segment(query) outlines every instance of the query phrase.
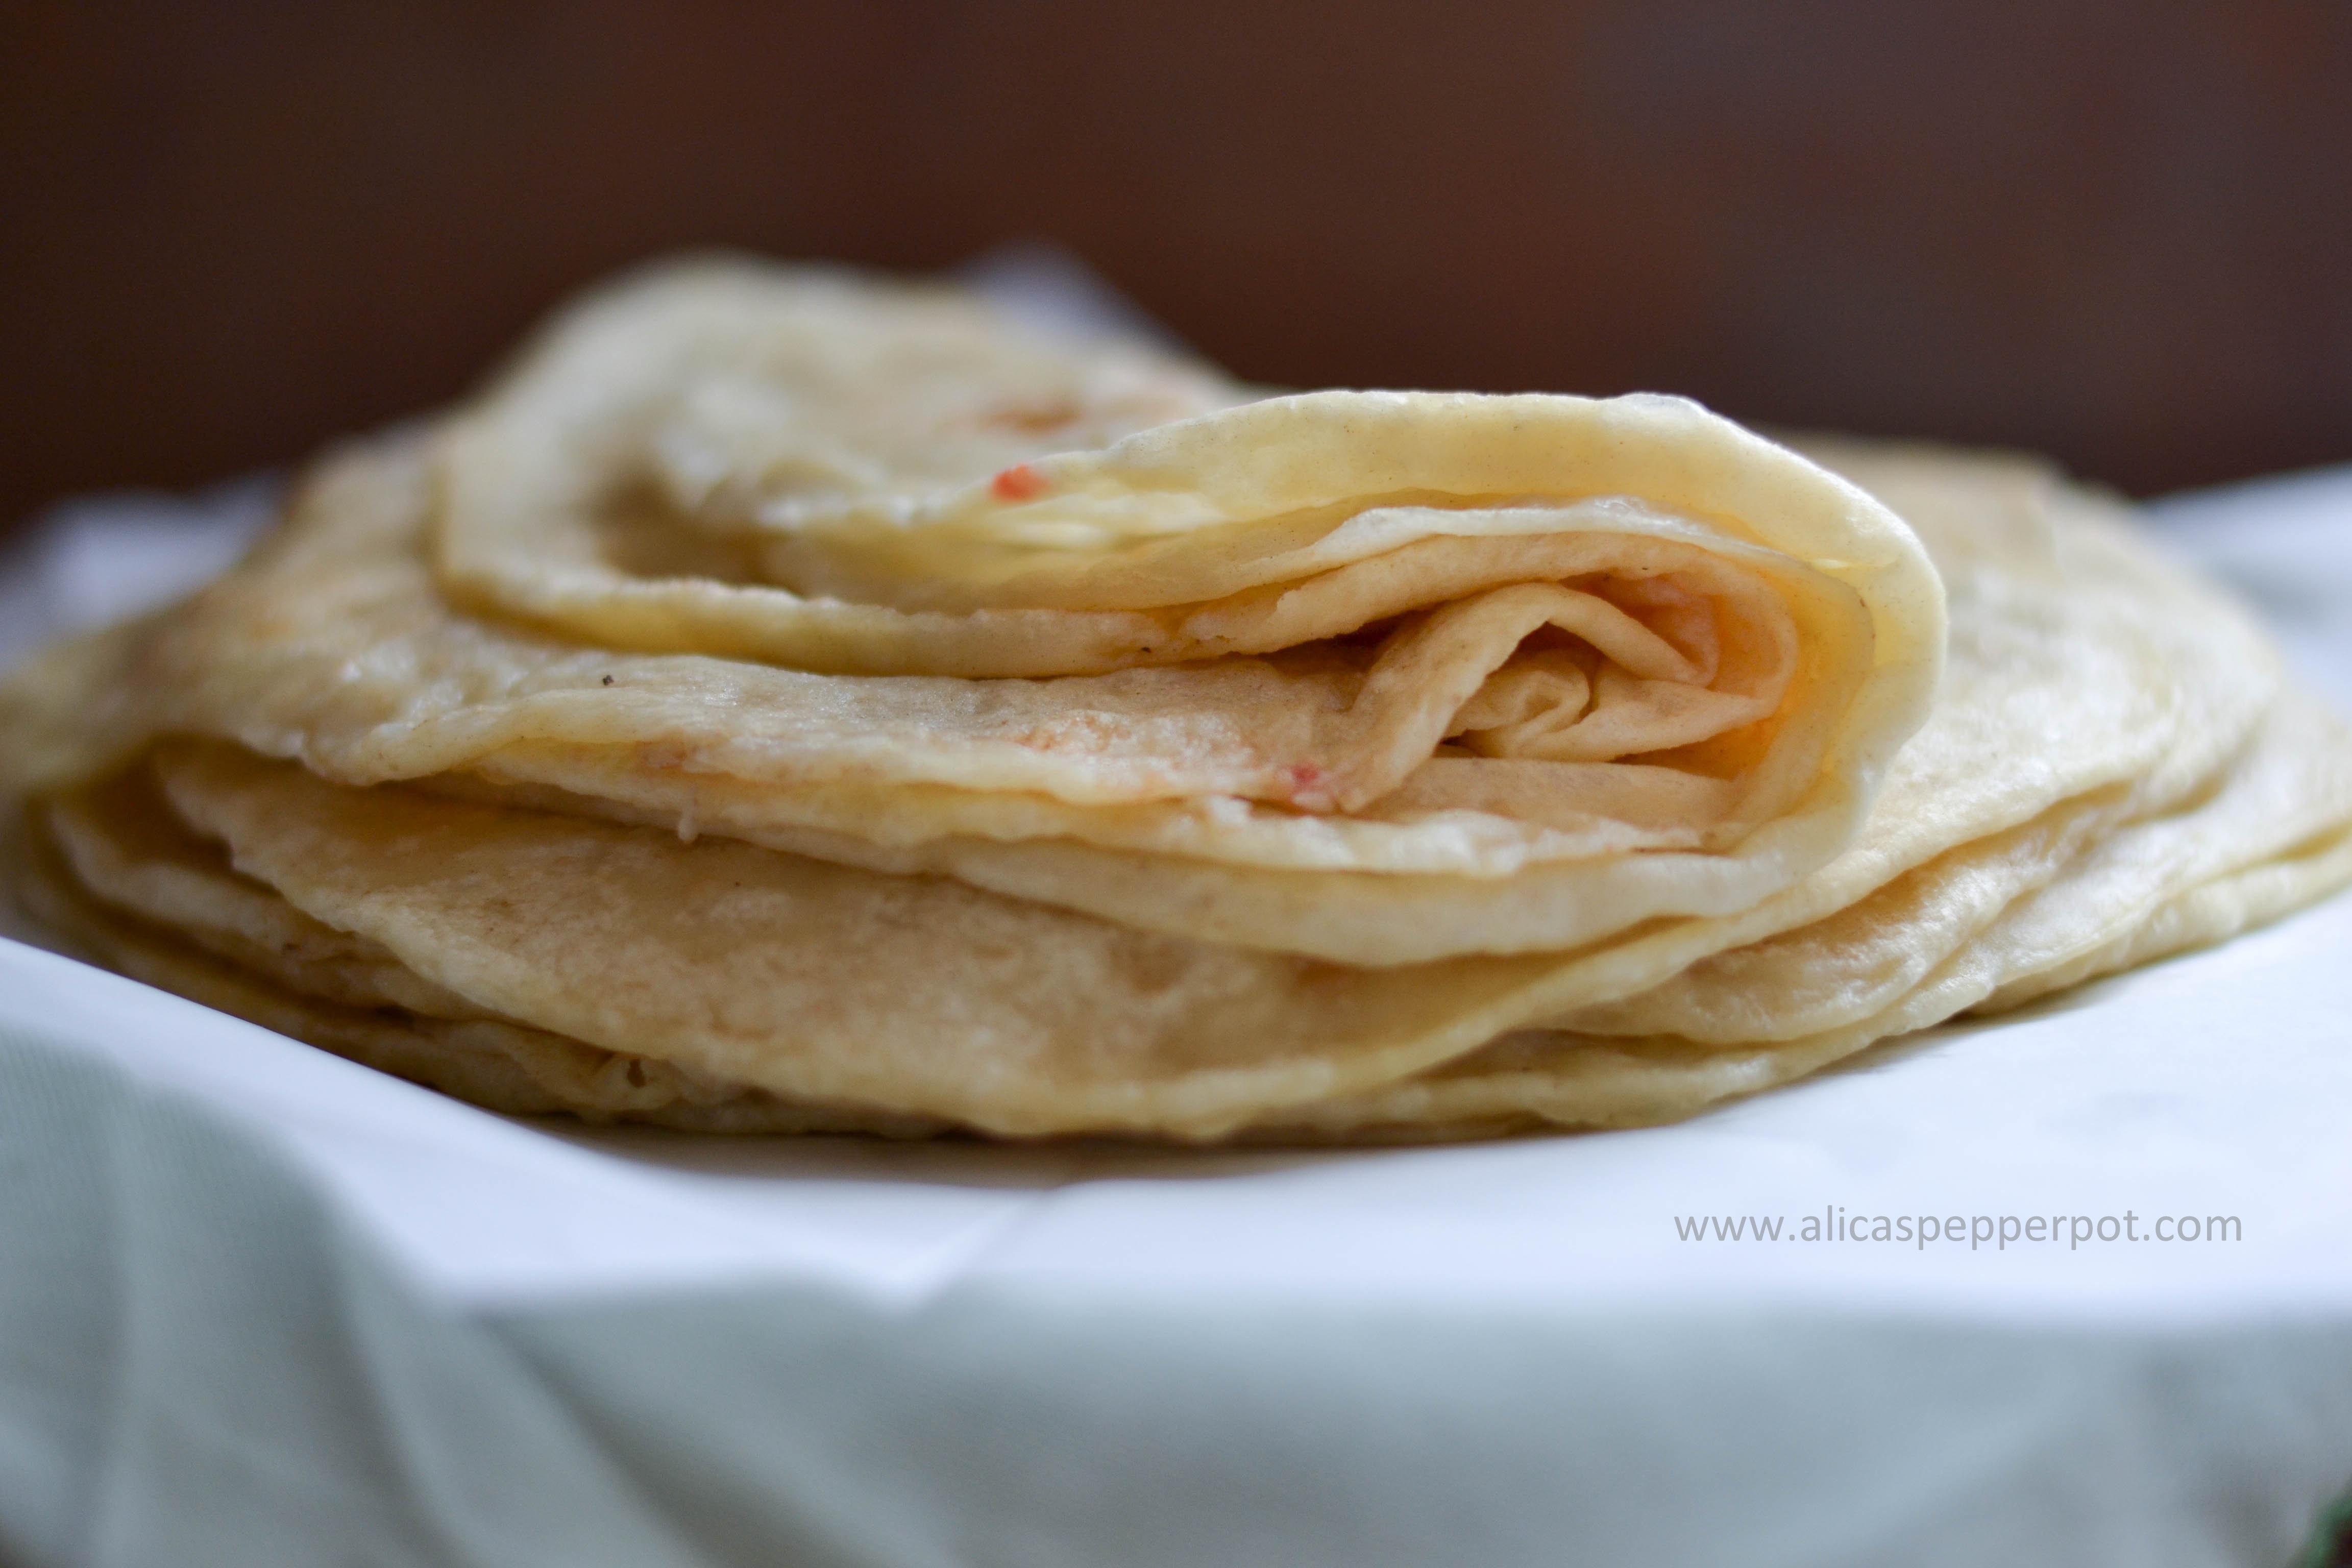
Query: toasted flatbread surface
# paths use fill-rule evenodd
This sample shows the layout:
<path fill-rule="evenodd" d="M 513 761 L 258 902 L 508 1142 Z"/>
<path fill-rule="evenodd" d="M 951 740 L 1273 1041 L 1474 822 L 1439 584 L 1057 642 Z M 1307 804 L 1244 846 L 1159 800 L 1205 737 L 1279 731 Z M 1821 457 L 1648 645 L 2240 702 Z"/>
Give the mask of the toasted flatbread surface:
<path fill-rule="evenodd" d="M 0 691 L 36 910 L 118 968 L 486 1104 L 715 1129 L 1391 1140 L 1664 1121 L 1807 1073 L 1882 1038 L 2228 934 L 2352 880 L 2352 735 L 2284 681 L 2268 641 L 2236 605 L 2152 553 L 2123 509 L 2020 458 L 1835 442 L 1775 445 L 1678 400 L 1331 393 L 1267 399 L 1164 353 L 1031 339 L 956 295 L 835 275 L 701 264 L 622 285 L 562 319 L 483 399 L 436 426 L 330 455 L 255 557 L 181 607 L 51 653 Z"/>

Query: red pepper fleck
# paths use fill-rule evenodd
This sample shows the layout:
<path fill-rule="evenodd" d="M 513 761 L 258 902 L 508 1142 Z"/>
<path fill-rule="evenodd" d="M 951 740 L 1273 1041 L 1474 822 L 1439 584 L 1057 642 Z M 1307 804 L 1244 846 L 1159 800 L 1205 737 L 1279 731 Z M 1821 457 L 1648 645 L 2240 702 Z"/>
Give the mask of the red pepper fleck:
<path fill-rule="evenodd" d="M 1022 463 L 1002 470 L 993 477 L 991 486 L 992 493 L 1001 500 L 1013 502 L 1028 500 L 1042 493 L 1046 487 L 1046 481 L 1027 464 Z"/>
<path fill-rule="evenodd" d="M 1332 809 L 1337 801 L 1327 786 L 1330 775 L 1317 764 L 1302 763 L 1285 766 L 1280 771 L 1280 776 L 1286 788 L 1289 804 L 1301 809 L 1318 812 Z"/>

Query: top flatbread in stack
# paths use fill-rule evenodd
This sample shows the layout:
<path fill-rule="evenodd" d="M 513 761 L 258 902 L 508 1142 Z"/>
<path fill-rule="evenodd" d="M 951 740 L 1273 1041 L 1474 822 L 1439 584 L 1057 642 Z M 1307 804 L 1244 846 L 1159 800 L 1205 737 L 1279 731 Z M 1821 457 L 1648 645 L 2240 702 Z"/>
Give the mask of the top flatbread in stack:
<path fill-rule="evenodd" d="M 1824 445 L 1800 456 L 1675 399 L 1328 393 L 1266 399 L 1165 353 L 1029 336 L 954 293 L 822 272 L 698 263 L 626 281 L 562 317 L 480 401 L 431 427 L 331 454 L 252 559 L 181 607 L 49 653 L 0 692 L 26 901 L 47 922 L 123 971 L 485 1104 L 705 1128 L 1383 1140 L 1657 1121 L 1797 1076 L 1883 1037 L 2223 935 L 2352 879 L 2352 739 L 2283 681 L 2266 641 L 2232 605 L 2147 553 L 2118 510 L 2019 459 Z"/>

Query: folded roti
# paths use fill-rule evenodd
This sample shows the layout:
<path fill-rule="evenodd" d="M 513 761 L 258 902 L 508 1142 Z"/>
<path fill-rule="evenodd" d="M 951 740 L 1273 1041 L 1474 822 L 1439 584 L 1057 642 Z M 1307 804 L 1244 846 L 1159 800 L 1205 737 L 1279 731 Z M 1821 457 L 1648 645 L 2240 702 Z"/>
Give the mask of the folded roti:
<path fill-rule="evenodd" d="M 1663 1120 L 1797 1076 L 1887 1036 L 2238 930 L 2352 878 L 2352 739 L 2281 680 L 2274 655 L 2242 611 L 2147 552 L 2120 510 L 2022 460 L 1824 443 L 1800 456 L 1677 400 L 1328 393 L 1267 399 L 1158 352 L 1037 339 L 955 294 L 836 275 L 698 263 L 609 289 L 560 321 L 483 399 L 436 427 L 331 455 L 257 555 L 183 606 L 53 652 L 0 691 L 12 792 L 30 799 L 22 883 L 40 916 L 125 971 L 486 1104 L 719 1129 L 1386 1140 Z"/>

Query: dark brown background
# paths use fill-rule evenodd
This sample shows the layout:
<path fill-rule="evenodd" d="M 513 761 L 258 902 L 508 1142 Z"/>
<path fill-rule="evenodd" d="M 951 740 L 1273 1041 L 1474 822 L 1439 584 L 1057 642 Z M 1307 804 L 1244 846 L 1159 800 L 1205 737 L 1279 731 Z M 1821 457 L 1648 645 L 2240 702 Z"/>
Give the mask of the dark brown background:
<path fill-rule="evenodd" d="M 1011 237 L 1054 237 L 1076 247 L 1207 353 L 1269 382 L 1687 392 L 1745 417 L 2029 444 L 2138 491 L 2352 457 L 2352 4 L 1713 2 L 1704 0 L 1191 5 L 942 0 L 929 4 L 525 3 L 0 5 L 0 525 L 75 488 L 189 482 L 297 456 L 328 436 L 448 399 L 550 302 L 605 269 L 668 247 L 718 242 L 914 268 L 949 264 Z"/>

